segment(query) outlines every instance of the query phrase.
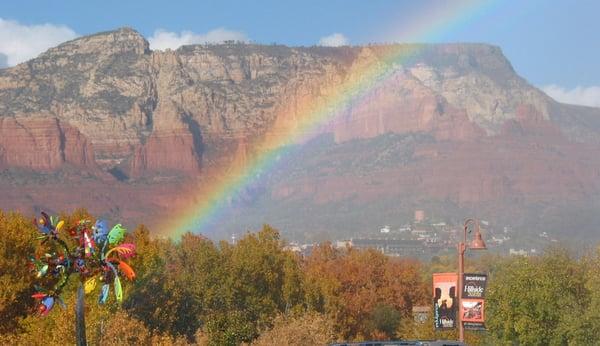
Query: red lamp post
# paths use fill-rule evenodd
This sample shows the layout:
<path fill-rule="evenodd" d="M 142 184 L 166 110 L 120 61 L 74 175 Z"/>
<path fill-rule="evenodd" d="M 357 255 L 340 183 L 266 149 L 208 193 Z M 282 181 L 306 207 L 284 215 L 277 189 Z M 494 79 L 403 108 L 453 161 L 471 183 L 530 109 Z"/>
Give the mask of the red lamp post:
<path fill-rule="evenodd" d="M 457 319 L 459 331 L 459 341 L 464 342 L 464 327 L 462 321 L 462 298 L 464 266 L 464 255 L 467 249 L 476 250 L 485 250 L 486 246 L 482 238 L 479 225 L 479 221 L 470 218 L 464 221 L 464 234 L 463 241 L 459 242 L 458 247 L 458 314 Z M 475 232 L 473 241 L 467 246 L 467 232 L 469 223 L 473 223 L 474 225 Z"/>

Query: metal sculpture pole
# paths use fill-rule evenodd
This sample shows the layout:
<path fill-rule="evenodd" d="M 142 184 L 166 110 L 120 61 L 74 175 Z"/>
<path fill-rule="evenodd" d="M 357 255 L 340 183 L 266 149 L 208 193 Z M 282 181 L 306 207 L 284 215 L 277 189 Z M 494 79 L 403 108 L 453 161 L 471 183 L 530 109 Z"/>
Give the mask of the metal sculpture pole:
<path fill-rule="evenodd" d="M 81 282 L 78 289 L 77 300 L 75 309 L 76 317 L 76 337 L 77 343 L 76 341 L 77 346 L 87 346 L 86 338 L 85 315 L 85 298 L 84 300 L 85 295 L 83 285 Z"/>

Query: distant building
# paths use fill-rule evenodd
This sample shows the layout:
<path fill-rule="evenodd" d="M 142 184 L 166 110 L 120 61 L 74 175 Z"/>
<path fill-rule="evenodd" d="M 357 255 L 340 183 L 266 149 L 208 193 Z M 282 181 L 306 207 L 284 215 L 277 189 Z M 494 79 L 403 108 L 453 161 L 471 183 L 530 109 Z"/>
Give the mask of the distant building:
<path fill-rule="evenodd" d="M 516 250 L 517 249 L 510 248 L 509 250 L 509 254 L 513 256 L 523 256 L 527 257 L 528 256 L 528 252 L 526 250 L 522 249 Z"/>
<path fill-rule="evenodd" d="M 390 238 L 358 238 L 351 240 L 351 246 L 358 249 L 375 249 L 387 255 L 396 256 L 412 256 L 421 254 L 424 252 L 423 241 L 415 240 L 409 240 Z"/>
<path fill-rule="evenodd" d="M 293 242 L 283 247 L 283 250 L 299 254 L 301 256 L 305 257 L 310 256 L 311 253 L 315 246 L 314 244 L 303 244 L 301 245 L 297 243 Z"/>
<path fill-rule="evenodd" d="M 352 245 L 352 241 L 350 240 L 338 240 L 337 242 L 336 240 L 335 247 L 338 249 L 343 249 L 350 248 Z"/>
<path fill-rule="evenodd" d="M 491 238 L 491 242 L 500 245 L 507 241 L 511 239 L 510 237 L 506 236 L 500 236 L 496 237 L 494 234 Z"/>
<path fill-rule="evenodd" d="M 314 248 L 315 248 L 315 244 L 304 244 L 302 245 L 301 246 L 301 255 L 305 257 L 307 257 L 311 255 Z"/>
<path fill-rule="evenodd" d="M 429 230 L 421 229 L 415 229 L 411 231 L 411 234 L 415 237 L 420 240 L 423 240 L 435 237 L 435 233 Z"/>
<path fill-rule="evenodd" d="M 406 225 L 405 225 L 399 228 L 398 227 L 398 232 L 401 233 L 407 232 L 411 232 L 412 229 L 410 224 Z"/>
<path fill-rule="evenodd" d="M 415 223 L 420 223 L 424 221 L 425 219 L 425 211 L 423 210 L 415 210 L 414 215 L 414 219 Z"/>
<path fill-rule="evenodd" d="M 291 243 L 283 247 L 283 250 L 297 253 L 301 253 L 302 251 L 302 249 L 300 245 L 296 243 Z"/>
<path fill-rule="evenodd" d="M 420 240 L 424 240 L 433 238 L 437 237 L 437 234 L 436 230 L 433 226 L 425 224 L 417 224 L 419 225 L 415 225 L 411 231 L 411 235 L 416 238 Z"/>

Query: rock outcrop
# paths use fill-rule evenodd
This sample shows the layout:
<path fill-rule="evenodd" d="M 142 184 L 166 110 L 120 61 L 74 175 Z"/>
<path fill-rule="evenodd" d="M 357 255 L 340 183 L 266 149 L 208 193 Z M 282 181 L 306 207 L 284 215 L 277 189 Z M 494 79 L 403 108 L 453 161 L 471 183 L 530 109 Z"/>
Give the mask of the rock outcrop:
<path fill-rule="evenodd" d="M 52 171 L 68 165 L 80 168 L 96 169 L 93 154 L 94 150 L 87 140 L 76 128 L 66 124 L 62 124 L 58 119 L 49 117 L 13 118 L 8 117 L 4 118 L 0 117 L 0 168 L 7 168 L 11 167 L 26 168 L 38 171 Z"/>
<path fill-rule="evenodd" d="M 155 122 L 153 131 L 143 144 L 138 145 L 133 155 L 131 167 L 131 177 L 141 177 L 147 172 L 164 172 L 175 171 L 191 175 L 199 173 L 202 156 L 202 138 L 197 124 L 186 116 L 178 113 L 176 109 L 159 104 L 155 112 L 157 121 Z"/>

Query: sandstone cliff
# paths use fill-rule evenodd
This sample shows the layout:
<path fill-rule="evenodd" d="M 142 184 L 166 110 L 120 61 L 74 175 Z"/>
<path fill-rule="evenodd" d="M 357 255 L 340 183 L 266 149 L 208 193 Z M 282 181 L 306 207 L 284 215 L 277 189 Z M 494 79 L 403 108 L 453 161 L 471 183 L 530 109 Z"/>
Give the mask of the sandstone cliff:
<path fill-rule="evenodd" d="M 276 201 L 301 198 L 317 203 L 337 202 L 354 198 L 369 203 L 377 196 L 393 198 L 406 194 L 421 194 L 420 199 L 449 200 L 463 206 L 485 203 L 501 208 L 514 199 L 526 202 L 547 203 L 565 198 L 582 202 L 600 196 L 598 181 L 600 161 L 594 154 L 599 149 L 600 113 L 598 109 L 559 104 L 518 76 L 498 47 L 479 44 L 405 45 L 327 48 L 245 44 L 197 45 L 185 46 L 173 51 L 151 51 L 147 41 L 136 31 L 126 28 L 80 38 L 57 46 L 30 61 L 0 71 L 0 170 L 27 169 L 36 172 L 60 172 L 74 167 L 107 179 L 105 171 L 113 176 L 111 183 L 122 187 L 117 197 L 108 193 L 100 206 L 119 198 L 117 214 L 143 215 L 140 209 L 151 213 L 175 202 L 182 179 L 203 177 L 221 166 L 246 166 L 258 149 L 253 145 L 296 128 L 304 115 L 335 96 L 341 86 L 360 84 L 366 66 L 384 66 L 390 70 L 389 77 L 369 92 L 332 109 L 336 116 L 316 132 L 332 133 L 337 154 L 314 168 L 322 174 L 317 178 L 302 168 L 259 188 Z M 376 172 L 356 173 L 364 166 L 342 169 L 327 165 L 351 159 L 358 149 L 347 143 L 376 139 L 387 134 L 427 136 L 428 141 L 410 144 L 411 154 L 393 166 L 377 167 Z M 406 58 L 392 63 L 386 58 L 391 51 L 417 52 Z M 161 199 L 140 199 L 141 190 L 160 189 Z M 31 196 L 15 205 L 44 205 Z M 364 163 L 380 154 L 376 151 L 365 154 Z M 308 158 L 299 165 L 317 164 Z M 369 183 L 377 175 L 380 185 Z M 3 184 L 15 186 L 7 177 Z"/>
<path fill-rule="evenodd" d="M 175 51 L 151 52 L 144 38 L 132 29 L 120 29 L 67 42 L 26 63 L 0 72 L 0 116 L 23 119 L 39 117 L 54 118 L 79 130 L 92 145 L 95 160 L 107 171 L 116 166 L 132 176 L 161 171 L 180 170 L 186 174 L 200 170 L 206 140 L 228 138 L 233 140 L 263 133 L 268 129 L 291 125 L 305 110 L 297 106 L 326 100 L 329 92 L 349 79 L 360 78 L 361 65 L 384 64 L 383 56 L 396 46 L 325 48 L 296 48 L 239 44 L 185 46 Z M 519 106 L 528 106 L 547 119 L 560 119 L 566 113 L 549 98 L 517 76 L 498 48 L 484 45 L 447 45 L 420 46 L 417 58 L 395 67 L 394 75 L 337 119 L 333 130 L 338 141 L 372 137 L 388 132 L 403 133 L 419 131 L 435 132 L 438 139 L 468 139 L 484 132 L 488 135 L 497 134 L 507 120 L 515 119 Z M 564 127 L 568 134 L 577 134 L 569 125 Z M 164 148 L 172 146 L 171 155 L 165 155 Z"/>
<path fill-rule="evenodd" d="M 95 169 L 93 149 L 84 136 L 75 128 L 69 125 L 61 124 L 58 119 L 50 117 L 29 118 L 25 119 L 4 117 L 0 119 L 0 168 L 16 167 L 42 171 L 50 171 L 59 169 L 65 165 L 70 165 L 82 168 Z"/>

